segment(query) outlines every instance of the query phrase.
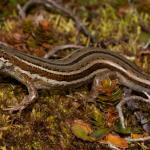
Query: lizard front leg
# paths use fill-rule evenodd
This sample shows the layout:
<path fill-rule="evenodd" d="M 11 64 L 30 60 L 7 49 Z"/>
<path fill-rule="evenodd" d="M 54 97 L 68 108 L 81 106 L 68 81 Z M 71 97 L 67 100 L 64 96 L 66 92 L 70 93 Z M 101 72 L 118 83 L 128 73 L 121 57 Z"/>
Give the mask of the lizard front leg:
<path fill-rule="evenodd" d="M 31 79 L 26 75 L 25 74 L 15 70 L 15 71 L 12 69 L 9 70 L 9 69 L 6 70 L 10 72 L 8 73 L 19 81 L 26 86 L 29 94 L 25 96 L 21 103 L 15 106 L 14 106 L 4 109 L 5 111 L 9 111 L 10 113 L 17 112 L 17 111 L 21 112 L 29 106 L 34 103 L 38 96 L 38 94 L 37 90 L 34 85 L 32 81 L 32 79 Z"/>

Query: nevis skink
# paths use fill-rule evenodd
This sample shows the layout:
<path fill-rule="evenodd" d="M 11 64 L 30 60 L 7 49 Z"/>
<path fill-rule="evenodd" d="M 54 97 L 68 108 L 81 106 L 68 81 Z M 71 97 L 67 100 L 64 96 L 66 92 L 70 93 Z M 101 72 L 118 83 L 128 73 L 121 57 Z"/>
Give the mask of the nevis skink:
<path fill-rule="evenodd" d="M 112 75 L 116 77 L 122 85 L 126 86 L 134 90 L 141 92 L 145 92 L 150 93 L 150 76 L 142 71 L 141 69 L 132 63 L 122 56 L 113 52 L 108 51 L 100 48 L 85 48 L 77 50 L 70 55 L 64 59 L 47 59 L 41 58 L 27 54 L 21 52 L 3 45 L 0 45 L 0 65 L 1 73 L 7 74 L 11 76 L 22 83 L 27 87 L 29 93 L 19 105 L 6 109 L 12 112 L 16 111 L 20 111 L 24 109 L 29 105 L 33 103 L 37 99 L 38 95 L 37 89 L 48 89 L 52 90 L 57 89 L 68 89 L 80 86 L 86 83 L 93 81 L 92 93 L 96 93 L 95 90 L 98 82 L 96 81 L 99 79 L 105 78 Z"/>

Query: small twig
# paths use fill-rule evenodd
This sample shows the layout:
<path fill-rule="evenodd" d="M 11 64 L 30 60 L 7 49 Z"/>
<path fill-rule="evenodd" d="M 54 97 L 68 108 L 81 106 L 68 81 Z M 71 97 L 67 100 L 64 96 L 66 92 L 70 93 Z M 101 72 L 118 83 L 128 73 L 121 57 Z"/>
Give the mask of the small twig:
<path fill-rule="evenodd" d="M 129 137 L 127 138 L 125 138 L 125 139 L 130 142 L 143 142 L 149 140 L 150 140 L 150 136 L 148 136 L 146 137 L 134 139 Z"/>
<path fill-rule="evenodd" d="M 150 38 L 149 40 L 143 47 L 143 49 L 147 49 L 150 45 Z"/>
<path fill-rule="evenodd" d="M 147 97 L 150 101 L 150 95 L 146 92 L 143 91 L 143 92 Z"/>
<path fill-rule="evenodd" d="M 35 5 L 39 4 L 43 4 L 43 1 L 41 0 L 29 0 L 29 2 L 28 0 L 26 4 L 25 2 L 25 4 L 21 9 L 21 6 L 19 5 L 17 5 L 17 9 L 18 7 L 20 17 L 23 19 L 26 17 L 26 12 L 27 14 L 28 9 Z"/>
<path fill-rule="evenodd" d="M 114 145 L 110 143 L 108 143 L 108 146 L 113 150 L 122 150 L 120 149 Z"/>
<path fill-rule="evenodd" d="M 24 19 L 26 15 L 28 9 L 32 7 L 34 5 L 40 4 L 51 10 L 51 9 L 55 9 L 53 10 L 58 11 L 69 17 L 73 20 L 74 20 L 74 21 L 76 25 L 78 30 L 80 31 L 86 36 L 90 38 L 91 42 L 95 43 L 96 42 L 95 37 L 90 34 L 79 18 L 73 14 L 71 10 L 67 9 L 63 6 L 52 0 L 29 0 L 21 9 L 19 6 L 19 15 L 22 16 L 20 17 Z"/>
<path fill-rule="evenodd" d="M 80 45 L 68 44 L 67 45 L 63 45 L 54 47 L 54 48 L 45 55 L 44 58 L 51 58 L 49 57 L 54 56 L 54 54 L 61 50 L 67 49 L 71 49 L 71 48 L 75 49 L 79 49 L 84 48 L 84 47 Z"/>
<path fill-rule="evenodd" d="M 25 14 L 23 10 L 20 5 L 21 4 L 17 4 L 17 7 L 19 15 L 23 20 L 25 18 Z"/>
<path fill-rule="evenodd" d="M 150 103 L 150 100 L 148 99 L 146 99 L 140 96 L 130 96 L 128 97 L 122 99 L 124 100 L 120 101 L 120 103 L 116 106 L 118 107 L 116 107 L 118 111 L 121 124 L 124 129 L 125 127 L 125 121 L 122 109 L 122 106 L 127 102 L 131 100 L 133 101 L 134 100 L 138 100 L 143 101 L 149 103 Z"/>
<path fill-rule="evenodd" d="M 69 17 L 73 20 L 74 20 L 79 31 L 81 31 L 83 34 L 91 39 L 92 40 L 90 41 L 95 43 L 96 42 L 95 37 L 92 36 L 88 31 L 79 18 L 73 14 L 71 10 L 67 9 L 63 6 L 62 6 L 54 1 L 52 0 L 46 0 L 48 3 L 49 4 L 53 6 L 57 9 L 59 10 Z"/>
<path fill-rule="evenodd" d="M 101 141 L 98 143 L 102 144 L 107 145 L 107 147 L 111 148 L 113 150 L 122 150 L 109 142 L 105 142 Z"/>

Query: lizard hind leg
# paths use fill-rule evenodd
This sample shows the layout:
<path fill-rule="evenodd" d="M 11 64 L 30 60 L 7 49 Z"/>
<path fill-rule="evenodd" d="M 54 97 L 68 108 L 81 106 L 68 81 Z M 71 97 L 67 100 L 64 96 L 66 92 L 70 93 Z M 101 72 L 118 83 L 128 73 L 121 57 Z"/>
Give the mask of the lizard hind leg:
<path fill-rule="evenodd" d="M 117 110 L 119 114 L 120 121 L 123 128 L 125 128 L 125 120 L 123 115 L 122 106 L 126 104 L 127 102 L 133 100 L 131 101 L 136 100 L 138 100 L 143 101 L 147 103 L 150 103 L 150 100 L 148 99 L 146 99 L 140 96 L 136 96 L 134 95 L 132 96 L 124 97 L 121 102 L 117 105 Z M 150 136 L 145 136 L 147 137 L 137 138 L 135 139 L 134 137 L 134 139 L 129 137 L 125 139 L 128 141 L 131 142 L 142 142 L 150 140 Z"/>
<path fill-rule="evenodd" d="M 91 88 L 90 96 L 89 96 L 92 101 L 96 98 L 97 98 L 98 94 L 98 90 L 97 90 L 99 86 L 101 83 L 101 81 L 108 78 L 113 79 L 111 78 L 115 79 L 114 78 L 119 80 L 120 84 L 121 84 L 125 85 L 123 84 L 127 81 L 124 79 L 123 81 L 118 74 L 118 72 L 113 72 L 109 70 L 105 70 L 105 71 L 99 73 L 101 74 L 97 74 L 93 81 L 92 90 Z M 125 94 L 121 101 L 117 104 L 116 108 L 118 112 L 120 121 L 123 128 L 127 127 L 125 125 L 125 121 L 123 113 L 122 106 L 126 104 L 127 102 L 135 100 L 143 101 L 147 103 L 150 103 L 150 95 L 148 93 L 144 92 L 143 92 L 147 97 L 147 99 L 140 96 L 133 95 L 129 95 L 131 94 L 131 89 L 128 90 L 130 91 L 126 91 L 128 92 L 123 94 Z M 148 136 L 146 137 L 134 139 L 130 138 L 126 138 L 126 140 L 130 142 L 135 141 L 145 141 L 150 140 L 150 136 Z"/>
<path fill-rule="evenodd" d="M 148 99 L 146 99 L 140 96 L 137 96 L 133 95 L 135 96 L 131 96 L 125 97 L 123 98 L 121 102 L 120 100 L 120 102 L 116 107 L 119 114 L 120 121 L 123 128 L 125 128 L 125 121 L 122 109 L 122 106 L 126 104 L 127 102 L 133 100 L 131 101 L 136 100 L 138 100 L 143 101 L 147 103 L 150 103 L 150 100 Z"/>

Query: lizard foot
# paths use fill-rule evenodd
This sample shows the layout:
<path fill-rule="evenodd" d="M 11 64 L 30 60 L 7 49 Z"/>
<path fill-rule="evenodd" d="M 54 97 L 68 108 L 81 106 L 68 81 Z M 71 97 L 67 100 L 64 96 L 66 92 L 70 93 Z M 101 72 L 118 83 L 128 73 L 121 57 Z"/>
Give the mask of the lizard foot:
<path fill-rule="evenodd" d="M 3 111 L 8 111 L 10 114 L 15 113 L 17 112 L 22 113 L 22 112 L 26 107 L 23 105 L 18 105 L 16 106 L 9 106 L 8 108 L 4 108 Z"/>

